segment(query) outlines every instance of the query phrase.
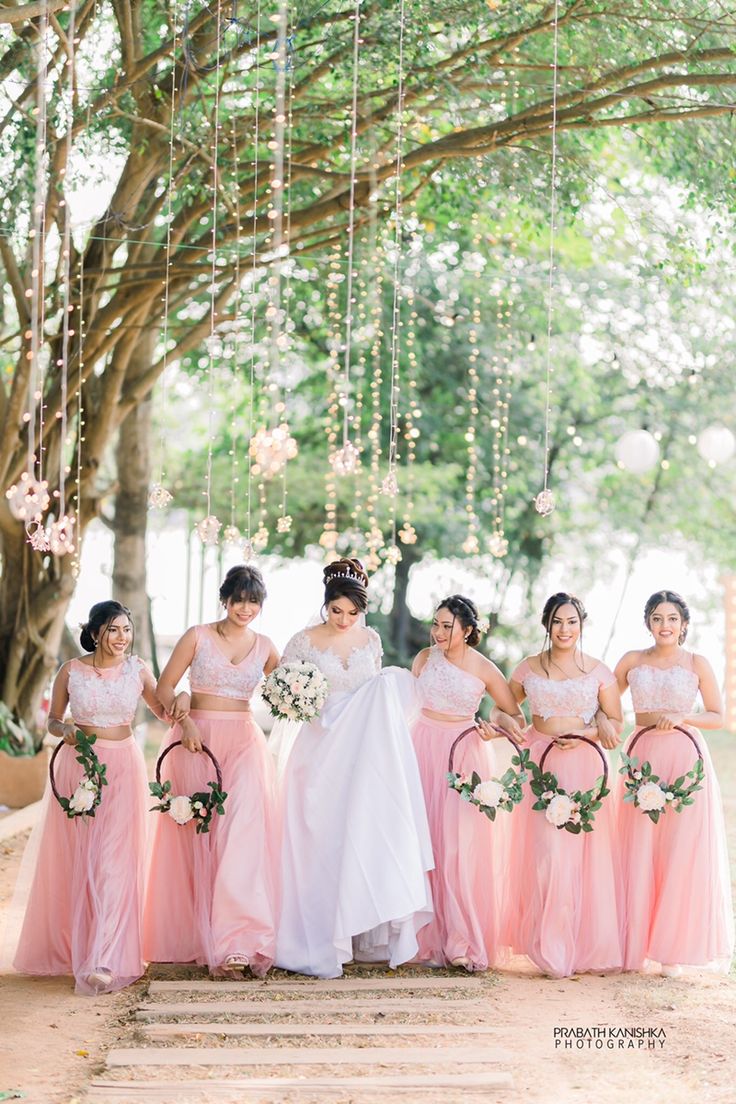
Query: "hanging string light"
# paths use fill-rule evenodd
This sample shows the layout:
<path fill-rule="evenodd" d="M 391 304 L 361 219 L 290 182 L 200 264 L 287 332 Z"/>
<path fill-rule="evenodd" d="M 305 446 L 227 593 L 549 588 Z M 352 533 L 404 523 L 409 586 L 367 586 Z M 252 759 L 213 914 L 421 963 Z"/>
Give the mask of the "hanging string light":
<path fill-rule="evenodd" d="M 413 292 L 407 293 L 408 322 L 405 341 L 408 365 L 408 407 L 405 413 L 404 434 L 406 459 L 404 507 L 402 518 L 402 526 L 398 534 L 401 544 L 412 545 L 417 542 L 417 533 L 412 523 L 415 505 L 414 500 L 414 469 L 416 458 L 416 447 L 420 432 L 417 422 L 421 415 L 416 396 L 417 386 L 416 378 L 417 362 L 415 347 L 417 314 Z"/>
<path fill-rule="evenodd" d="M 341 258 L 342 252 L 339 240 L 335 245 L 328 265 L 326 306 L 327 314 L 327 340 L 329 359 L 326 368 L 326 377 L 330 387 L 325 418 L 325 431 L 329 456 L 335 452 L 338 435 L 338 418 L 339 408 L 338 385 L 340 338 L 342 326 L 339 289 L 343 281 Z M 337 494 L 336 473 L 329 464 L 325 474 L 325 519 L 319 543 L 329 553 L 334 552 L 338 541 L 337 520 Z"/>
<path fill-rule="evenodd" d="M 354 473 L 359 464 L 360 454 L 354 442 L 350 440 L 351 360 L 353 353 L 353 328 L 355 301 L 353 293 L 355 244 L 355 195 L 357 152 L 359 65 L 360 19 L 360 0 L 355 0 L 353 15 L 352 98 L 350 133 L 350 169 L 349 207 L 347 233 L 348 241 L 347 257 L 344 356 L 343 376 L 339 399 L 342 409 L 343 421 L 341 446 L 330 456 L 330 464 L 337 475 L 344 476 Z"/>
<path fill-rule="evenodd" d="M 84 442 L 84 417 L 83 394 L 85 332 L 84 309 L 85 298 L 84 277 L 84 249 L 82 248 L 79 255 L 79 285 L 77 355 L 76 407 L 77 413 L 75 492 L 76 534 L 81 534 L 82 513 L 81 509 L 82 487 L 82 449 Z M 72 576 L 78 579 L 81 567 L 80 552 L 80 543 L 78 538 L 71 566 Z"/>
<path fill-rule="evenodd" d="M 292 179 L 293 163 L 293 79 L 294 69 L 293 46 L 294 36 L 293 27 L 290 22 L 287 35 L 285 64 L 287 76 L 286 103 L 286 165 L 284 199 L 284 240 L 290 251 Z M 286 535 L 291 529 L 293 520 L 287 509 L 288 490 L 287 485 L 288 464 L 284 464 L 281 473 L 281 509 L 276 525 L 277 533 Z M 294 292 L 291 283 L 293 268 L 293 260 L 289 257 L 283 296 L 285 307 L 284 331 L 289 339 L 295 324 L 288 315 Z M 287 425 L 291 393 L 289 374 L 287 370 L 283 385 L 283 396 L 284 416 Z"/>
<path fill-rule="evenodd" d="M 229 454 L 230 458 L 230 513 L 229 524 L 223 528 L 223 540 L 226 544 L 239 546 L 241 542 L 241 534 L 236 522 L 236 502 L 239 485 L 239 456 L 237 446 L 238 431 L 236 374 L 238 361 L 240 320 L 242 304 L 241 253 L 241 221 L 239 175 L 239 156 L 237 136 L 236 111 L 231 118 L 231 140 L 233 171 L 232 187 L 235 199 L 236 236 L 234 265 L 236 290 L 233 311 L 233 324 L 227 341 L 226 356 L 230 363 L 232 375 L 229 428 L 230 440 Z"/>
<path fill-rule="evenodd" d="M 158 445 L 158 455 L 157 476 L 151 487 L 148 498 L 149 508 L 162 509 L 169 505 L 174 497 L 165 485 L 166 426 L 167 408 L 167 378 L 169 343 L 169 318 L 171 259 L 171 241 L 173 220 L 174 162 L 174 124 L 176 112 L 176 92 L 178 7 L 177 0 L 174 0 L 171 18 L 172 36 L 171 88 L 167 194 L 165 219 L 166 229 L 164 289 L 163 302 L 163 359 L 161 377 L 161 428 Z"/>
<path fill-rule="evenodd" d="M 401 267 L 403 220 L 402 197 L 403 143 L 404 138 L 403 115 L 405 86 L 404 79 L 405 0 L 401 0 L 399 10 L 399 29 L 395 189 L 394 204 L 393 291 L 390 373 L 388 472 L 381 485 L 381 492 L 388 497 L 390 505 L 390 520 L 391 542 L 383 551 L 384 559 L 390 564 L 395 565 L 401 560 L 401 553 L 396 541 L 396 500 L 399 490 L 397 478 L 400 392 L 399 371 L 401 316 Z"/>
<path fill-rule="evenodd" d="M 50 503 L 47 480 L 43 479 L 43 436 L 44 412 L 42 348 L 44 337 L 45 282 L 44 271 L 47 106 L 46 101 L 46 86 L 48 70 L 48 9 L 44 4 L 40 12 L 36 50 L 36 106 L 35 163 L 32 225 L 28 235 L 32 238 L 30 286 L 25 290 L 25 296 L 30 302 L 30 318 L 28 327 L 24 332 L 25 357 L 28 363 L 28 407 L 23 419 L 27 427 L 27 444 L 26 467 L 19 480 L 6 490 L 6 495 L 11 513 L 25 524 L 29 542 L 35 550 L 48 551 L 48 540 L 42 518 Z M 38 450 L 36 437 L 38 416 Z"/>
<path fill-rule="evenodd" d="M 195 525 L 195 530 L 204 546 L 217 544 L 222 523 L 212 512 L 212 468 L 215 410 L 215 366 L 222 353 L 222 343 L 216 331 L 217 256 L 218 250 L 217 236 L 218 224 L 219 171 L 218 158 L 220 133 L 221 55 L 221 4 L 218 0 L 216 16 L 216 37 L 215 86 L 212 155 L 212 218 L 210 286 L 209 335 L 206 341 L 207 355 L 207 379 L 209 415 L 208 422 L 208 440 L 205 496 L 206 500 L 206 516 Z"/>
<path fill-rule="evenodd" d="M 461 549 L 468 555 L 477 555 L 480 550 L 479 537 L 480 525 L 475 502 L 478 457 L 476 440 L 477 436 L 478 396 L 479 377 L 477 368 L 478 354 L 478 335 L 480 324 L 480 297 L 476 295 L 473 300 L 472 321 L 468 336 L 470 348 L 467 376 L 467 398 L 469 413 L 465 434 L 465 440 L 467 444 L 467 459 L 465 498 L 465 508 L 467 523 L 467 533 Z"/>
<path fill-rule="evenodd" d="M 547 334 L 545 400 L 543 489 L 536 496 L 534 502 L 535 509 L 542 516 L 547 516 L 555 510 L 555 498 L 548 484 L 549 472 L 551 407 L 552 345 L 553 300 L 555 261 L 557 163 L 557 112 L 558 78 L 559 0 L 555 0 L 553 18 L 553 85 L 551 134 L 552 154 L 550 200 L 550 230 L 547 298 Z"/>

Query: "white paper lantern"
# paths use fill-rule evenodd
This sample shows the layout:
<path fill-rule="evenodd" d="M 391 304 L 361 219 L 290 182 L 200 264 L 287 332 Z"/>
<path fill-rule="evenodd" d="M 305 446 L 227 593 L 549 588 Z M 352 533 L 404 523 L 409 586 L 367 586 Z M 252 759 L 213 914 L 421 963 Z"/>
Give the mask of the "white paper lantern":
<path fill-rule="evenodd" d="M 623 434 L 615 446 L 615 456 L 620 465 L 633 474 L 644 474 L 657 464 L 659 457 L 659 446 L 653 435 L 648 430 L 630 430 Z"/>
<path fill-rule="evenodd" d="M 697 448 L 700 455 L 712 466 L 726 462 L 733 456 L 736 449 L 736 439 L 729 429 L 721 425 L 712 425 L 703 430 L 699 435 L 697 441 Z"/>

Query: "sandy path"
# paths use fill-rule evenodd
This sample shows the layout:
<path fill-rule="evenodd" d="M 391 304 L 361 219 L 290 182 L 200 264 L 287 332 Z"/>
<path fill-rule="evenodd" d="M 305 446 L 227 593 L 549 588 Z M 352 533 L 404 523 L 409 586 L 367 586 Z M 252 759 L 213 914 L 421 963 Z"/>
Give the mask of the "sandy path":
<path fill-rule="evenodd" d="M 586 1104 L 592 1097 L 598 1103 L 683 1104 L 701 1096 L 711 1104 L 732 1104 L 736 1097 L 736 975 L 671 979 L 630 975 L 553 980 L 540 977 L 520 961 L 517 970 L 490 977 L 484 983 L 478 1011 L 498 1028 L 487 1042 L 509 1054 L 503 1067 L 513 1072 L 515 1089 L 503 1098 L 539 1104 L 565 1100 L 565 1104 Z M 18 1089 L 29 1104 L 65 1104 L 84 1099 L 86 1084 L 104 1068 L 104 1056 L 109 1047 L 135 1045 L 136 1031 L 129 1012 L 142 1001 L 148 984 L 145 980 L 122 994 L 92 998 L 76 997 L 67 979 L 32 979 L 0 975 L 0 1093 Z M 655 1049 L 587 1049 L 555 1047 L 554 1027 L 663 1029 L 667 1038 Z M 736 856 L 736 740 L 720 737 L 712 745 L 723 786 L 732 858 Z M 26 835 L 0 844 L 0 908 L 9 900 Z M 345 1099 L 364 1102 L 373 1099 L 362 1094 Z"/>

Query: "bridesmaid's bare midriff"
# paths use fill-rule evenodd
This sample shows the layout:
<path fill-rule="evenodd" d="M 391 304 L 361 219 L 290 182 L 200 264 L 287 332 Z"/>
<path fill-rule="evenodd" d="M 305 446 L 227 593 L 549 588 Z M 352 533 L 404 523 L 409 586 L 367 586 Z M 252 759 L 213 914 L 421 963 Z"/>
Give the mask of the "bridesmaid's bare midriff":
<path fill-rule="evenodd" d="M 589 727 L 581 717 L 563 717 L 553 716 L 545 719 L 537 715 L 533 715 L 533 724 L 535 729 L 544 735 L 552 737 L 561 736 L 567 733 L 581 730 Z"/>
<path fill-rule="evenodd" d="M 121 725 L 108 728 L 103 728 L 99 726 L 77 724 L 74 722 L 77 728 L 86 736 L 95 736 L 101 739 L 117 741 L 121 741 L 127 739 L 132 733 L 132 729 L 130 725 Z"/>
<path fill-rule="evenodd" d="M 208 710 L 234 712 L 246 712 L 250 711 L 250 702 L 244 699 L 240 699 L 226 698 L 204 693 L 193 692 L 191 699 L 191 708 L 195 710 Z"/>
<path fill-rule="evenodd" d="M 659 719 L 662 715 L 662 711 L 657 712 L 643 713 L 635 713 L 635 723 L 637 727 L 646 727 L 652 725 L 656 725 Z"/>

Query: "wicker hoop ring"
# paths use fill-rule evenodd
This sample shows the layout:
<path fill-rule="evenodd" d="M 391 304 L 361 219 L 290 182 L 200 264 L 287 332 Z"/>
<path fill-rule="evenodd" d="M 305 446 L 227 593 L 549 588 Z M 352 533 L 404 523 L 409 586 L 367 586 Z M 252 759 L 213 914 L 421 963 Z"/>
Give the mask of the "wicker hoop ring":
<path fill-rule="evenodd" d="M 558 736 L 547 745 L 540 759 L 539 766 L 539 770 L 543 772 L 546 759 L 548 754 L 555 746 L 556 739 L 574 739 L 588 744 L 594 748 L 601 760 L 603 767 L 603 775 L 601 784 L 598 794 L 598 800 L 602 800 L 602 794 L 607 788 L 609 773 L 608 761 L 602 750 L 597 742 L 585 736 L 571 733 Z"/>
<path fill-rule="evenodd" d="M 60 741 L 53 750 L 49 763 L 49 778 L 52 792 L 57 801 L 61 800 L 63 795 L 61 795 L 56 785 L 55 776 L 55 761 L 59 753 L 63 747 L 68 746 L 74 751 L 75 749 L 73 745 L 67 745 L 64 741 Z"/>
<path fill-rule="evenodd" d="M 156 782 L 161 784 L 161 768 L 164 760 L 171 751 L 178 746 L 182 746 L 182 741 L 179 740 L 172 743 L 162 751 L 157 761 L 155 774 Z M 222 790 L 222 774 L 219 762 L 212 752 L 206 745 L 202 745 L 201 751 L 206 754 L 212 763 L 215 770 L 218 789 Z"/>
<path fill-rule="evenodd" d="M 690 731 L 679 725 L 675 725 L 672 730 L 676 730 L 686 735 L 693 745 L 697 753 L 698 759 L 702 764 L 703 756 L 697 741 Z M 630 756 L 632 751 L 640 737 L 649 732 L 656 729 L 657 725 L 649 725 L 641 729 L 636 733 L 628 747 L 626 754 Z"/>
<path fill-rule="evenodd" d="M 461 741 L 470 734 L 478 731 L 477 725 L 473 724 L 458 735 L 451 747 L 448 762 L 448 773 L 454 773 L 454 759 L 456 748 Z M 492 723 L 491 727 L 500 735 L 509 741 L 517 754 L 521 754 L 521 747 L 511 734 L 504 729 Z"/>

